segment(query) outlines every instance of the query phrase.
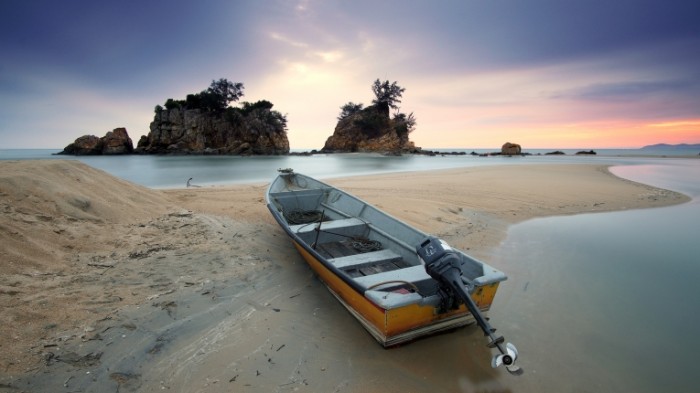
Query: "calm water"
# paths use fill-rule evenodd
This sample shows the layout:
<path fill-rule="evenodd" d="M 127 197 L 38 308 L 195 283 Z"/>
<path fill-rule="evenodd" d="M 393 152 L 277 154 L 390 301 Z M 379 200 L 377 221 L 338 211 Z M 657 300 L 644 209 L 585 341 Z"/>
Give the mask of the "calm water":
<path fill-rule="evenodd" d="M 501 332 L 517 344 L 522 356 L 522 365 L 533 372 L 523 381 L 528 391 L 665 392 L 700 392 L 696 377 L 697 355 L 700 351 L 700 312 L 700 238 L 697 233 L 700 220 L 700 162 L 696 160 L 671 160 L 660 163 L 648 163 L 612 168 L 618 176 L 679 191 L 693 197 L 692 202 L 674 207 L 537 219 L 510 227 L 506 241 L 495 252 L 492 263 L 509 273 L 509 279 L 499 292 L 491 316 L 501 324 Z"/>
<path fill-rule="evenodd" d="M 143 156 L 139 155 L 121 156 L 52 156 L 58 150 L 42 149 L 30 149 L 6 150 L 0 149 L 0 160 L 35 159 L 76 159 L 116 176 L 141 185 L 154 188 L 173 188 L 184 187 L 189 178 L 193 177 L 193 185 L 211 185 L 268 182 L 275 176 L 277 169 L 290 167 L 299 172 L 319 178 L 323 178 L 418 170 L 445 169 L 472 166 L 518 164 L 595 162 L 621 164 L 653 162 L 662 158 L 640 159 L 629 155 L 638 154 L 643 150 L 598 150 L 599 156 L 574 156 L 575 150 L 566 150 L 567 156 L 538 156 L 552 150 L 532 151 L 533 156 L 519 157 L 438 156 L 434 157 L 408 155 L 397 157 L 389 157 L 376 154 L 348 154 L 316 155 L 308 157 L 294 156 L 239 157 L 231 156 Z M 477 150 L 480 154 L 488 150 Z"/>
<path fill-rule="evenodd" d="M 502 285 L 491 313 L 495 325 L 506 338 L 516 344 L 521 353 L 520 364 L 527 370 L 525 377 L 500 380 L 510 391 L 537 392 L 694 392 L 699 391 L 694 374 L 700 341 L 696 335 L 700 321 L 700 240 L 698 233 L 700 218 L 700 159 L 646 158 L 615 154 L 604 156 L 532 156 L 522 158 L 457 156 L 431 157 L 416 156 L 388 157 L 373 155 L 339 154 L 308 157 L 232 157 L 180 156 L 78 157 L 83 162 L 129 181 L 153 188 L 183 187 L 190 176 L 194 183 L 204 185 L 267 182 L 276 174 L 276 169 L 286 167 L 320 178 L 378 173 L 491 165 L 592 162 L 617 165 L 612 169 L 615 174 L 636 181 L 682 192 L 692 197 L 692 202 L 673 207 L 536 219 L 511 227 L 503 244 L 495 250 L 489 262 L 505 271 L 510 278 Z M 73 157 L 53 156 L 49 150 L 0 150 L 0 159 L 64 159 Z"/>

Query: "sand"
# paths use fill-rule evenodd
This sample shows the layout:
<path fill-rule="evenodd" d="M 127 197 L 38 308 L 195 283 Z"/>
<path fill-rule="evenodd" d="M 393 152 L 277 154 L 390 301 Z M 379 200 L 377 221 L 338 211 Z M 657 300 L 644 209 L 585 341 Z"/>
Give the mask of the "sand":
<path fill-rule="evenodd" d="M 502 373 L 489 367 L 482 337 L 469 327 L 457 333 L 423 340 L 395 350 L 382 350 L 325 289 L 299 257 L 264 205 L 265 184 L 164 190 L 153 190 L 128 183 L 76 161 L 0 161 L 0 390 L 15 391 L 291 391 L 420 391 L 427 388 L 499 390 Z M 326 182 L 352 193 L 416 227 L 433 234 L 485 261 L 506 235 L 508 225 L 538 217 L 666 206 L 689 201 L 684 195 L 617 178 L 601 165 L 514 165 L 330 179 Z M 455 337 L 464 341 L 468 350 L 443 365 L 438 349 L 451 346 Z M 432 358 L 432 369 L 414 370 L 404 361 L 405 356 Z M 387 368 L 381 375 L 371 372 L 379 367 Z"/>

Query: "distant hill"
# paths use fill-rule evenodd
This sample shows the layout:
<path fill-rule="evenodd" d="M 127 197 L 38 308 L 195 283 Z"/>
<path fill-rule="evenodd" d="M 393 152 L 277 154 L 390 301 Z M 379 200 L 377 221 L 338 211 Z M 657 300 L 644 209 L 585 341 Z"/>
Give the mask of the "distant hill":
<path fill-rule="evenodd" d="M 700 149 L 700 144 L 677 144 L 673 145 L 669 144 L 661 143 L 660 144 L 648 145 L 641 148 L 651 150 L 651 149 L 658 150 L 673 150 L 680 149 L 684 150 L 693 149 Z"/>

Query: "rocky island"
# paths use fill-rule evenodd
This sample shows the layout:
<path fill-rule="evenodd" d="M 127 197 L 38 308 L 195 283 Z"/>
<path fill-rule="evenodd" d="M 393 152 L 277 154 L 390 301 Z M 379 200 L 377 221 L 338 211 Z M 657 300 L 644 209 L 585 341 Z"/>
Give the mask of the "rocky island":
<path fill-rule="evenodd" d="M 371 87 L 376 99 L 367 107 L 360 103 L 349 102 L 342 106 L 333 134 L 327 139 L 322 149 L 301 153 L 291 153 L 287 133 L 287 116 L 273 109 L 273 104 L 265 99 L 253 103 L 243 101 L 237 106 L 228 106 L 243 97 L 243 84 L 230 82 L 224 78 L 213 81 L 208 89 L 196 94 L 188 94 L 184 100 L 167 99 L 163 106 L 156 105 L 149 133 L 141 137 L 135 148 L 125 128 L 117 128 L 100 138 L 94 135 L 85 135 L 78 138 L 58 154 L 81 155 L 148 154 L 199 155 L 311 155 L 317 153 L 381 153 L 387 155 L 416 154 L 431 155 L 465 155 L 465 152 L 440 152 L 425 150 L 416 146 L 409 138 L 409 134 L 415 130 L 416 119 L 413 113 L 402 113 L 398 105 L 405 90 L 395 82 L 375 80 Z M 474 155 L 526 155 L 517 143 L 505 143 L 500 152 L 484 154 L 470 153 Z"/>
<path fill-rule="evenodd" d="M 240 107 L 230 107 L 229 103 L 239 100 L 243 95 L 243 84 L 230 82 L 223 78 L 212 82 L 209 88 L 199 93 L 187 95 L 185 100 L 168 99 L 163 106 L 157 104 L 149 134 L 141 137 L 135 149 L 125 129 L 119 127 L 102 138 L 91 135 L 82 136 L 66 147 L 60 154 L 78 155 L 95 154 L 218 154 L 243 155 L 277 155 L 289 153 L 289 142 L 287 136 L 287 121 L 286 116 L 273 109 L 273 104 L 265 99 L 253 103 L 242 102 Z"/>
<path fill-rule="evenodd" d="M 233 83 L 223 78 L 212 82 L 209 88 L 198 93 L 187 95 L 184 100 L 167 99 L 163 106 L 157 104 L 149 133 L 141 137 L 135 149 L 125 128 L 117 128 L 100 138 L 94 135 L 85 135 L 78 138 L 58 154 L 75 155 L 155 154 L 267 155 L 287 155 L 290 149 L 287 133 L 287 117 L 273 109 L 273 104 L 265 99 L 252 103 L 246 101 L 235 107 L 228 105 L 243 97 L 243 83 Z M 325 142 L 322 153 L 373 152 L 393 155 L 407 153 L 427 154 L 409 140 L 409 134 L 415 129 L 416 120 L 413 114 L 402 113 L 398 105 L 405 89 L 392 82 L 377 79 L 372 86 L 375 97 L 370 106 L 349 102 L 342 106 L 334 132 Z"/>
<path fill-rule="evenodd" d="M 396 82 L 391 83 L 377 79 L 372 85 L 372 89 L 376 97 L 370 106 L 363 108 L 363 104 L 349 102 L 342 107 L 334 133 L 327 140 L 321 151 L 325 153 L 350 152 L 378 152 L 391 154 L 414 153 L 420 151 L 408 137 L 410 132 L 415 129 L 416 121 L 413 113 L 407 115 L 399 111 L 398 103 L 405 89 L 398 86 Z M 395 113 L 392 119 L 389 109 L 394 109 Z"/>

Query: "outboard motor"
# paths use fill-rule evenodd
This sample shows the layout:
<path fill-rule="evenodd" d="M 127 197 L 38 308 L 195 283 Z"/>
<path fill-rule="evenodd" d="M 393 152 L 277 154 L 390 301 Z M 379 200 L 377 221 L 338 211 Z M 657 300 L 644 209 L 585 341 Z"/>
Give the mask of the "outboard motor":
<path fill-rule="evenodd" d="M 462 300 L 474 317 L 478 325 L 490 339 L 489 347 L 498 349 L 500 353 L 492 358 L 492 367 L 496 368 L 504 364 L 509 373 L 520 376 L 524 371 L 514 363 L 518 355 L 516 347 L 512 343 L 507 343 L 503 346 L 504 340 L 503 336 L 497 337 L 494 334 L 497 329 L 493 329 L 469 294 L 474 291 L 474 286 L 468 278 L 463 275 L 462 266 L 462 254 L 457 252 L 439 238 L 429 237 L 416 247 L 416 251 L 425 264 L 426 272 L 434 279 L 439 282 L 443 289 Z"/>

